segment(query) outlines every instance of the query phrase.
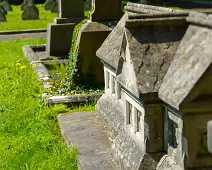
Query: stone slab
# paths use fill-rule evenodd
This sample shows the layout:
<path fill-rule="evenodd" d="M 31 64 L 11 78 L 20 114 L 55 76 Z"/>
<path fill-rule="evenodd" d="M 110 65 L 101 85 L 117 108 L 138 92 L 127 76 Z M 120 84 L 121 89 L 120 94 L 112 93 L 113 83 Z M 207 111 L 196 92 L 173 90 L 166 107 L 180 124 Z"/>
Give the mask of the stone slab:
<path fill-rule="evenodd" d="M 70 51 L 72 40 L 73 31 L 76 24 L 72 23 L 68 23 L 70 24 L 58 24 L 60 25 L 54 24 L 49 24 L 47 34 L 47 43 L 46 50 L 48 54 L 48 55 L 52 56 L 63 55 L 68 55 Z"/>
<path fill-rule="evenodd" d="M 58 121 L 63 135 L 67 143 L 73 146 L 76 146 L 79 150 L 79 155 L 78 162 L 80 170 L 115 170 L 119 169 L 113 161 L 110 156 L 110 143 L 109 138 L 111 137 L 109 132 L 105 130 L 103 125 L 97 117 L 95 112 L 75 112 L 77 113 L 63 114 L 58 116 Z"/>

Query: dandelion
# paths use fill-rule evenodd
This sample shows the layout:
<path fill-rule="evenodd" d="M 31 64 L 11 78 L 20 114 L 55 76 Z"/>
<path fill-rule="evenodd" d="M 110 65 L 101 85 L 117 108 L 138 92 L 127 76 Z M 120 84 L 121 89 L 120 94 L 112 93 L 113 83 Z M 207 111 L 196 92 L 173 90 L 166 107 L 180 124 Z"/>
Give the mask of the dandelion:
<path fill-rule="evenodd" d="M 26 67 L 27 66 L 22 66 L 21 65 L 20 70 L 24 70 Z"/>
<path fill-rule="evenodd" d="M 40 74 L 37 74 L 37 77 L 40 77 Z"/>
<path fill-rule="evenodd" d="M 21 66 L 21 64 L 20 63 L 16 63 L 16 66 Z"/>
<path fill-rule="evenodd" d="M 34 67 L 37 65 L 34 63 L 31 64 L 33 68 Z"/>
<path fill-rule="evenodd" d="M 42 60 L 37 60 L 38 63 L 42 62 L 40 61 Z"/>
<path fill-rule="evenodd" d="M 23 60 L 20 59 L 16 61 L 18 62 L 16 63 L 19 63 Z"/>

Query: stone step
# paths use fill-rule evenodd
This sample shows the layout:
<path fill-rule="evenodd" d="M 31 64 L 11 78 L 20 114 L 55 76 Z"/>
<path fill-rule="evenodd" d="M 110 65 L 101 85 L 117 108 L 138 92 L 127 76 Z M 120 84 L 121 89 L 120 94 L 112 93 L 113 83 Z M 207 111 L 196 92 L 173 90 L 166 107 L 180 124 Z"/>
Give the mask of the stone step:
<path fill-rule="evenodd" d="M 101 122 L 98 118 L 95 112 L 76 112 L 68 114 L 62 114 L 58 116 L 58 120 L 61 130 L 63 136 L 67 143 L 72 146 L 76 146 L 79 149 L 78 166 L 80 170 L 117 170 L 119 169 L 115 163 L 112 159 L 110 155 L 110 151 L 111 147 L 110 142 L 111 134 L 105 128 Z"/>

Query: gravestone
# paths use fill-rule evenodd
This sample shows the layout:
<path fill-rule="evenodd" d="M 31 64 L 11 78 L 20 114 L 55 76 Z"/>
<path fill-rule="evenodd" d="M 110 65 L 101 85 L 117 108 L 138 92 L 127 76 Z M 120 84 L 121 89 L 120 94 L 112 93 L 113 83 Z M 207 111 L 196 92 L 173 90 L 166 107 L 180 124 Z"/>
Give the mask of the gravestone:
<path fill-rule="evenodd" d="M 3 0 L 2 5 L 3 8 L 7 11 L 13 11 L 12 7 L 9 3 L 8 0 Z"/>
<path fill-rule="evenodd" d="M 6 15 L 7 13 L 4 8 L 0 5 L 0 22 L 5 22 L 6 20 Z"/>
<path fill-rule="evenodd" d="M 86 0 L 84 3 L 84 7 L 85 11 L 91 11 L 92 9 L 92 0 Z"/>
<path fill-rule="evenodd" d="M 22 20 L 35 20 L 39 19 L 39 12 L 38 8 L 34 5 L 34 0 L 27 0 L 27 4 L 25 8 L 24 9 L 23 13 L 22 14 Z"/>
<path fill-rule="evenodd" d="M 57 13 L 58 11 L 58 0 L 53 0 L 53 4 L 51 8 L 51 12 L 53 12 Z"/>
<path fill-rule="evenodd" d="M 93 22 L 98 21 L 110 21 L 119 20 L 122 16 L 123 15 L 122 6 L 121 0 L 93 0 L 94 6 L 95 7 L 94 11 L 91 16 L 91 19 Z"/>
<path fill-rule="evenodd" d="M 45 5 L 44 3 L 44 7 L 45 11 L 50 11 L 54 3 L 54 1 L 52 0 L 46 0 Z"/>
<path fill-rule="evenodd" d="M 25 11 L 24 10 L 27 6 L 27 0 L 24 0 L 21 6 L 21 11 Z"/>
<path fill-rule="evenodd" d="M 84 0 L 60 0 L 58 1 L 59 9 L 59 17 L 62 18 L 71 18 L 80 17 L 84 17 Z"/>

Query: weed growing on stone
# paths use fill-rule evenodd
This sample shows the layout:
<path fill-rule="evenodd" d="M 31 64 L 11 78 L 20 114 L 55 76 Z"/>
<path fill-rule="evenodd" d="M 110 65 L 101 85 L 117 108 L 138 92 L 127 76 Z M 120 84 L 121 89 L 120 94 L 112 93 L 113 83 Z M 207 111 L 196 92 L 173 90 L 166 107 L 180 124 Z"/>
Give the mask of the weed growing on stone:
<path fill-rule="evenodd" d="M 43 94 L 42 84 L 39 80 L 37 75 L 30 65 L 30 64 L 24 56 L 22 50 L 22 46 L 27 45 L 37 45 L 45 43 L 45 39 L 39 39 L 35 40 L 19 40 L 0 43 L 0 102 L 0 169 L 73 169 L 77 169 L 77 150 L 74 148 L 67 148 L 61 136 L 59 128 L 56 119 L 58 114 L 73 111 L 89 111 L 94 110 L 94 104 L 90 106 L 84 106 L 72 108 L 71 110 L 67 109 L 64 105 L 59 105 L 52 107 L 47 107 L 42 99 L 42 92 Z"/>

